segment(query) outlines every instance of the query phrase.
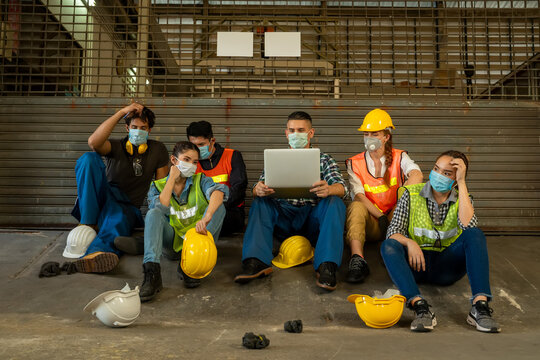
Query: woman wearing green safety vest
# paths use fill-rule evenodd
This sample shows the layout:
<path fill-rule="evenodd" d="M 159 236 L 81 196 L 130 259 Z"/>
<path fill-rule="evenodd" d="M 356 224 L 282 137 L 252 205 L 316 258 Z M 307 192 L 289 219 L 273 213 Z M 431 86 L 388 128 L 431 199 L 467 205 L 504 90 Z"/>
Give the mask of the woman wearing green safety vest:
<path fill-rule="evenodd" d="M 405 191 L 398 202 L 384 242 L 381 247 L 381 253 L 391 279 L 407 299 L 407 306 L 415 312 L 416 317 L 411 324 L 411 330 L 419 332 L 431 331 L 437 322 L 435 316 L 430 310 L 427 302 L 420 293 L 416 282 L 422 282 L 440 285 L 452 285 L 467 273 L 472 291 L 472 307 L 466 321 L 481 332 L 500 332 L 500 327 L 491 317 L 492 310 L 487 303 L 492 299 L 489 281 L 489 269 L 487 248 L 485 236 L 477 226 L 477 220 L 472 202 L 465 180 L 468 167 L 467 157 L 461 152 L 451 150 L 439 155 L 426 183 L 405 186 Z"/>
<path fill-rule="evenodd" d="M 143 271 L 144 279 L 140 292 L 141 301 L 151 300 L 162 288 L 160 261 L 161 253 L 172 254 L 168 257 L 176 258 L 182 247 L 184 235 L 190 228 L 195 228 L 198 233 L 206 235 L 208 230 L 216 241 L 218 239 L 225 214 L 223 203 L 228 198 L 228 189 L 225 185 L 214 183 L 212 179 L 201 173 L 194 175 L 199 157 L 199 150 L 197 146 L 188 141 L 182 141 L 175 144 L 170 160 L 172 164 L 168 177 L 152 182 L 148 194 L 149 209 L 145 218 Z M 200 280 L 191 278 L 184 274 L 179 264 L 178 271 L 183 278 L 185 287 L 192 288 L 200 285 Z"/>

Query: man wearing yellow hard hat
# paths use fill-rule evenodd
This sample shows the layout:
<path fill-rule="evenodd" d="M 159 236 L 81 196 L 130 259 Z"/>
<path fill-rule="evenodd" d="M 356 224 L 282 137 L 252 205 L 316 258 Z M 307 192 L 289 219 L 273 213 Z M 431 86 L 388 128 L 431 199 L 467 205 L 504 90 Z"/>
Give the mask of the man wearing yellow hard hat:
<path fill-rule="evenodd" d="M 243 272 L 235 277 L 236 283 L 247 283 L 254 279 L 268 275 L 273 272 L 271 264 L 274 232 L 283 238 L 298 234 L 305 235 L 315 247 L 313 263 L 316 271 L 316 285 L 328 291 L 334 291 L 337 285 L 336 274 L 341 261 L 343 248 L 343 233 L 346 209 L 342 199 L 347 193 L 345 182 L 336 161 L 328 154 L 320 152 L 320 180 L 313 185 L 310 190 L 317 198 L 280 199 L 269 197 L 276 191 L 265 184 L 265 176 L 264 171 L 253 189 L 254 199 L 250 210 L 248 223 L 243 242 Z M 291 148 L 296 149 L 309 148 L 315 132 L 310 114 L 298 110 L 289 115 L 285 133 Z"/>
<path fill-rule="evenodd" d="M 365 151 L 347 160 L 347 168 L 351 190 L 351 197 L 353 201 L 347 209 L 346 232 L 346 241 L 350 247 L 352 256 L 349 262 L 349 268 L 346 280 L 351 283 L 361 283 L 369 274 L 368 264 L 364 258 L 364 244 L 366 240 L 379 241 L 383 240 L 397 200 L 397 191 L 400 186 L 420 183 L 423 177 L 419 167 L 408 155 L 406 151 L 393 148 L 391 129 L 395 129 L 390 116 L 386 111 L 379 109 L 374 109 L 365 116 L 362 126 L 358 130 L 363 132 Z"/>

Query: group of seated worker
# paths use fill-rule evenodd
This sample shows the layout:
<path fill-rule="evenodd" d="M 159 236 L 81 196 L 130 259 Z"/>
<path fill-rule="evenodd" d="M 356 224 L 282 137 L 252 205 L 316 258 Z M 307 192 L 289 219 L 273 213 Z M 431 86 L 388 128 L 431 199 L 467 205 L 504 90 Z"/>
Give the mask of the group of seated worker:
<path fill-rule="evenodd" d="M 485 236 L 477 226 L 478 222 L 466 182 L 468 159 L 463 153 L 451 150 L 438 156 L 426 182 L 419 167 L 405 152 L 392 146 L 392 119 L 386 111 L 377 108 L 369 112 L 358 130 L 362 132 L 365 150 L 345 161 L 350 182 L 348 187 L 337 163 L 331 155 L 320 151 L 320 179 L 309 189 L 314 197 L 285 199 L 273 196 L 274 190 L 265 184 L 264 170 L 252 190 L 253 196 L 246 228 L 245 219 L 245 196 L 248 183 L 244 161 L 240 152 L 222 147 L 214 137 L 211 124 L 205 121 L 193 122 L 186 129 L 187 141 L 177 141 L 170 155 L 163 143 L 148 138 L 155 123 L 154 112 L 135 102 L 118 111 L 102 123 L 87 140 L 92 152 L 85 153 L 77 161 L 75 169 L 78 195 L 72 214 L 81 224 L 92 227 L 97 233 L 84 255 L 74 262 L 78 272 L 107 273 L 117 266 L 123 247 L 117 239 L 134 242 L 140 241 L 131 236 L 134 229 L 144 226 L 143 267 L 144 278 L 140 292 L 141 301 L 152 300 L 162 289 L 160 257 L 179 261 L 185 233 L 193 228 L 200 234 L 210 233 L 215 241 L 221 236 L 244 232 L 242 251 L 242 270 L 233 281 L 243 284 L 272 274 L 273 245 L 295 235 L 305 236 L 314 248 L 313 264 L 317 286 L 328 291 L 335 290 L 345 242 L 350 248 L 351 255 L 345 281 L 361 284 L 371 272 L 363 253 L 365 241 L 382 241 L 381 254 L 391 280 L 407 300 L 406 306 L 416 314 L 410 326 L 413 331 L 431 331 L 436 324 L 436 317 L 417 286 L 418 282 L 449 286 L 468 274 L 472 294 L 467 323 L 484 332 L 500 332 L 500 327 L 492 318 L 488 257 Z M 311 148 L 315 134 L 312 119 L 305 111 L 291 113 L 286 122 L 285 135 L 291 149 Z M 197 287 L 202 282 L 185 274 L 179 264 L 177 270 L 187 288 Z M 127 134 L 123 139 L 109 139 L 113 129 L 124 120 Z M 146 196 L 148 201 L 148 211 L 143 219 L 140 209 Z M 343 200 L 350 193 L 351 201 L 347 208 Z"/>

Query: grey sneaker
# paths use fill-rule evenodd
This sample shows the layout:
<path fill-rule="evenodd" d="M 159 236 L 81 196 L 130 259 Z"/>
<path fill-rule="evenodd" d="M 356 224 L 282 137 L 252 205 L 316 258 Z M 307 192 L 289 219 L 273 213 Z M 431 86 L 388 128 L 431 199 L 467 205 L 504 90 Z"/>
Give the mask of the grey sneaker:
<path fill-rule="evenodd" d="M 493 311 L 489 306 L 487 301 L 479 300 L 473 305 L 469 314 L 467 318 L 467 323 L 471 325 L 476 327 L 476 330 L 483 332 L 492 333 L 497 333 L 501 331 L 500 326 L 492 319 L 491 315 Z"/>
<path fill-rule="evenodd" d="M 416 318 L 412 322 L 410 327 L 411 331 L 420 332 L 428 332 L 432 330 L 437 324 L 436 317 L 429 309 L 430 306 L 425 299 L 421 299 L 416 301 L 414 305 L 413 304 L 412 309 L 416 314 Z"/>

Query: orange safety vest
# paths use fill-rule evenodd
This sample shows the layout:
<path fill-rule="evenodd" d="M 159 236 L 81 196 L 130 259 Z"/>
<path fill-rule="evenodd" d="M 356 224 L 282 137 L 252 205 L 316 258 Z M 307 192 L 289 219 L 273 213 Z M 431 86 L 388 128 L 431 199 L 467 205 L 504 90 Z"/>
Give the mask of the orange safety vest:
<path fill-rule="evenodd" d="M 365 195 L 378 209 L 387 214 L 392 210 L 397 202 L 397 189 L 404 184 L 404 176 L 401 167 L 401 158 L 404 150 L 392 149 L 392 154 L 393 160 L 391 166 L 386 171 L 389 175 L 390 185 L 385 182 L 384 176 L 376 178 L 369 173 L 365 157 L 366 151 L 348 159 L 347 162 L 351 162 L 352 169 L 362 182 L 365 190 Z"/>
<path fill-rule="evenodd" d="M 197 165 L 196 174 L 201 172 L 212 179 L 215 183 L 220 183 L 225 185 L 230 188 L 229 176 L 232 170 L 232 166 L 231 163 L 234 150 L 232 149 L 225 148 L 220 159 L 218 163 L 213 169 L 205 170 L 201 167 L 200 162 Z M 244 205 L 243 201 L 239 206 L 239 207 Z"/>

